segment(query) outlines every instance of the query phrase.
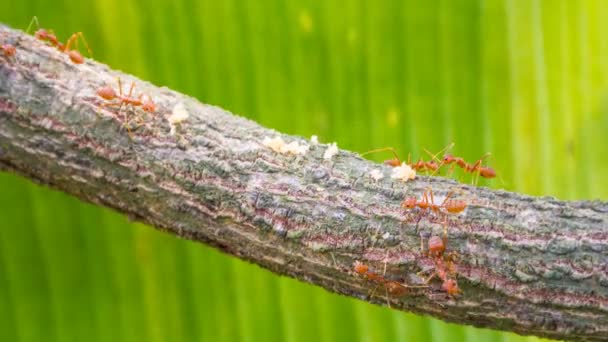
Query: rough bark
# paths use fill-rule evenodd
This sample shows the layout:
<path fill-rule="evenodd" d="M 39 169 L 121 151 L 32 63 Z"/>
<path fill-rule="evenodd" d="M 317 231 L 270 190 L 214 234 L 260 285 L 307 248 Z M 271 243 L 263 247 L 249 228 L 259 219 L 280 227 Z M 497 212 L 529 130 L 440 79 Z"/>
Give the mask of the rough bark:
<path fill-rule="evenodd" d="M 608 204 L 600 202 L 567 202 L 463 185 L 441 177 L 419 177 L 407 183 L 391 179 L 389 167 L 368 162 L 356 154 L 341 150 L 330 161 L 323 158 L 327 145 L 314 143 L 304 156 L 280 155 L 262 144 L 264 137 L 280 136 L 287 142 L 311 143 L 302 138 L 284 135 L 171 90 L 157 87 L 88 59 L 82 66 L 71 63 L 67 55 L 23 33 L 0 26 L 2 41 L 17 46 L 15 57 L 0 57 L 0 168 L 14 172 L 88 201 L 109 207 L 168 232 L 205 243 L 279 273 L 317 285 L 338 293 L 402 310 L 431 315 L 447 321 L 540 336 L 573 340 L 608 340 Z M 441 234 L 445 215 L 406 211 L 399 206 L 406 196 L 420 197 L 428 186 L 440 197 L 451 191 L 469 204 L 462 214 L 449 216 L 449 250 L 458 253 L 458 282 L 464 293 L 449 297 L 434 280 L 424 289 L 411 289 L 406 296 L 389 296 L 382 290 L 372 292 L 376 284 L 353 273 L 353 262 L 359 260 L 380 274 L 386 266 L 386 278 L 414 285 L 423 281 L 416 273 L 434 268 L 432 259 L 420 250 L 420 235 Z M 114 86 L 118 75 L 126 85 L 136 81 L 135 94 L 148 93 L 158 105 L 154 116 L 137 108 L 110 106 L 95 93 L 102 85 Z M 177 103 L 182 103 L 191 116 L 172 135 L 167 118 Z M 380 169 L 387 177 L 375 182 L 369 175 L 372 169 Z"/>

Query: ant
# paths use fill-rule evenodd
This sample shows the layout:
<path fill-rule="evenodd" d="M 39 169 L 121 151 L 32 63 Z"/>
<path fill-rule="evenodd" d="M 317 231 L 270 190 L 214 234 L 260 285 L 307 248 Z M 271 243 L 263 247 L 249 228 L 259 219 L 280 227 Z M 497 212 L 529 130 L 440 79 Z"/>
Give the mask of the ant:
<path fill-rule="evenodd" d="M 133 90 L 135 86 L 135 82 L 133 81 L 130 88 L 128 95 L 124 96 L 122 92 L 122 84 L 120 78 L 117 78 L 118 84 L 119 94 L 116 94 L 115 90 L 109 86 L 103 86 L 97 90 L 97 95 L 106 100 L 111 101 L 115 99 L 119 100 L 121 107 L 124 105 L 130 105 L 134 107 L 141 106 L 143 110 L 150 113 L 154 112 L 156 107 L 150 96 L 146 95 L 146 99 L 143 99 L 143 94 L 136 98 L 132 96 Z"/>
<path fill-rule="evenodd" d="M 423 159 L 419 159 L 416 163 L 411 161 L 411 155 L 408 154 L 408 158 L 406 164 L 410 166 L 414 170 L 420 172 L 424 171 L 431 172 L 429 171 L 435 172 L 442 166 L 433 160 L 429 161 L 424 161 Z M 394 157 L 393 159 L 385 160 L 383 164 L 393 167 L 397 167 L 403 164 L 399 157 L 396 151 L 393 147 L 383 147 L 385 148 L 374 149 L 366 152 L 360 155 L 362 156 L 373 153 L 385 151 L 389 151 L 393 153 Z M 452 144 L 443 149 L 435 155 L 435 156 L 445 151 L 453 146 L 453 142 Z M 430 154 L 426 149 L 425 151 Z"/>
<path fill-rule="evenodd" d="M 34 36 L 38 39 L 49 43 L 56 48 L 61 52 L 68 54 L 71 61 L 76 64 L 80 64 L 84 63 L 84 58 L 78 50 L 78 37 L 82 41 L 88 51 L 90 56 L 92 56 L 92 51 L 89 46 L 82 32 L 77 32 L 71 35 L 67 40 L 66 44 L 61 43 L 56 36 L 52 31 L 50 32 L 42 28 L 40 28 L 35 32 Z M 38 17 L 34 16 L 26 31 L 28 33 L 34 21 L 39 28 Z M 71 47 L 73 43 L 76 47 L 76 49 L 72 50 Z"/>
<path fill-rule="evenodd" d="M 156 111 L 156 107 L 150 96 L 147 94 L 145 100 L 142 93 L 138 98 L 132 97 L 133 90 L 135 86 L 135 81 L 132 82 L 128 95 L 124 96 L 122 92 L 122 84 L 120 78 L 117 78 L 119 93 L 117 94 L 115 90 L 109 86 L 103 86 L 96 91 L 97 95 L 105 100 L 110 101 L 118 99 L 120 104 L 119 111 L 121 111 L 123 105 L 130 105 L 133 107 L 141 107 L 145 112 L 152 113 Z M 130 136 L 132 136 L 128 121 L 125 114 L 125 126 Z M 108 103 L 105 105 L 109 105 L 113 103 Z"/>
<path fill-rule="evenodd" d="M 447 242 L 447 235 L 442 238 L 435 235 L 430 238 L 428 242 L 428 253 L 433 259 L 435 266 L 434 272 L 423 282 L 427 284 L 436 277 L 442 281 L 441 289 L 446 292 L 450 296 L 455 296 L 462 293 L 455 278 L 457 274 L 457 271 L 455 263 L 456 253 L 445 254 Z"/>
<path fill-rule="evenodd" d="M 465 210 L 467 206 L 466 201 L 458 200 L 452 200 L 451 197 L 453 195 L 453 191 L 450 191 L 446 196 L 444 200 L 441 204 L 435 204 L 433 192 L 431 188 L 428 188 L 428 190 L 424 192 L 421 200 L 417 200 L 415 197 L 407 198 L 401 204 L 403 208 L 408 209 L 413 209 L 417 207 L 424 211 L 428 209 L 432 210 L 435 213 L 439 213 L 443 209 L 451 214 L 457 214 Z"/>
<path fill-rule="evenodd" d="M 13 44 L 5 43 L 0 45 L 0 50 L 2 53 L 7 59 L 15 56 L 16 52 L 16 48 Z M 3 35 L 6 36 L 6 33 Z"/>
<path fill-rule="evenodd" d="M 6 43 L 0 46 L 0 50 L 2 50 L 2 54 L 7 58 L 14 57 L 16 53 L 16 49 L 14 45 Z"/>
<path fill-rule="evenodd" d="M 432 237 L 429 241 L 429 249 L 435 253 L 443 253 L 445 250 L 445 245 L 447 244 L 448 226 L 448 214 L 455 215 L 459 214 L 465 210 L 467 206 L 467 202 L 460 200 L 450 199 L 454 192 L 450 191 L 441 204 L 435 204 L 432 188 L 429 187 L 423 194 L 422 199 L 418 200 L 414 197 L 406 198 L 401 205 L 404 209 L 413 209 L 417 207 L 423 212 L 420 214 L 416 227 L 418 230 L 418 224 L 422 218 L 422 214 L 431 211 L 436 214 L 442 213 L 446 214 L 445 218 L 443 236 L 443 246 L 436 240 Z"/>
<path fill-rule="evenodd" d="M 455 164 L 461 168 L 466 172 L 471 173 L 477 172 L 479 176 L 490 179 L 496 177 L 496 173 L 494 169 L 490 167 L 485 167 L 481 165 L 482 161 L 491 155 L 488 153 L 472 164 L 467 163 L 463 158 L 458 157 L 448 154 L 443 157 L 442 164 L 443 165 Z"/>
<path fill-rule="evenodd" d="M 401 297 L 405 295 L 410 288 L 427 288 L 427 285 L 419 285 L 419 286 L 403 284 L 397 281 L 387 279 L 382 275 L 370 271 L 368 266 L 358 261 L 355 261 L 354 266 L 354 271 L 361 276 L 366 279 L 373 281 L 379 285 L 383 285 L 386 292 L 386 296 L 387 304 L 390 308 L 389 295 L 396 297 Z M 384 273 L 386 273 L 386 265 L 385 263 Z M 375 290 L 375 288 L 372 292 L 372 297 Z"/>

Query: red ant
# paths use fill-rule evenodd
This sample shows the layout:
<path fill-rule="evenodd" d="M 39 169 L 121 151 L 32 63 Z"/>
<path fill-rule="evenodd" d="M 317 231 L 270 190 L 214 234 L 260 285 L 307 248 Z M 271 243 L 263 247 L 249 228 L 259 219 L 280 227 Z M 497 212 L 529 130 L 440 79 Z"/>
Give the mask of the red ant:
<path fill-rule="evenodd" d="M 10 58 L 15 56 L 16 52 L 16 48 L 14 45 L 7 43 L 3 43 L 5 44 L 0 45 L 0 49 L 2 53 L 6 58 Z M 6 33 L 2 35 L 6 36 Z"/>
<path fill-rule="evenodd" d="M 424 282 L 427 284 L 436 276 L 442 280 L 442 290 L 446 291 L 450 296 L 455 296 L 461 292 L 456 281 L 453 277 L 456 273 L 454 261 L 454 254 L 445 255 L 446 248 L 448 240 L 447 234 L 448 226 L 448 214 L 458 214 L 466 209 L 467 203 L 461 200 L 454 200 L 450 199 L 453 192 L 448 193 L 441 205 L 435 204 L 432 189 L 429 189 L 424 192 L 422 200 L 419 201 L 415 198 L 408 198 L 401 203 L 404 208 L 411 209 L 417 207 L 424 211 L 431 210 L 436 213 L 440 213 L 445 211 L 445 219 L 443 233 L 443 238 L 436 236 L 430 237 L 428 241 L 428 254 L 433 258 L 435 265 L 434 273 Z M 421 248 L 424 253 L 424 246 L 423 239 L 421 236 Z"/>
<path fill-rule="evenodd" d="M 433 160 L 429 161 L 424 161 L 423 159 L 419 159 L 417 162 L 411 163 L 411 155 L 408 155 L 408 159 L 406 163 L 408 165 L 413 169 L 420 172 L 425 171 L 436 171 L 442 166 Z M 360 155 L 362 156 L 373 153 L 385 151 L 389 151 L 393 153 L 394 157 L 393 159 L 385 160 L 383 164 L 395 167 L 399 167 L 402 163 L 395 149 L 391 147 L 386 147 L 384 148 L 374 149 L 366 152 Z M 450 145 L 439 152 L 437 154 L 441 153 L 451 147 Z"/>
<path fill-rule="evenodd" d="M 417 200 L 415 197 L 406 198 L 401 204 L 402 208 L 407 209 L 413 209 L 417 207 L 422 211 L 419 217 L 416 225 L 416 229 L 418 228 L 418 224 L 422 218 L 422 214 L 428 213 L 429 208 L 435 214 L 442 213 L 442 209 L 448 214 L 458 214 L 464 211 L 468 204 L 462 200 L 452 200 L 453 191 L 449 192 L 441 204 L 435 204 L 432 188 L 428 188 L 428 190 L 424 192 L 421 200 Z M 447 216 L 445 217 L 444 232 L 444 239 L 447 240 Z"/>
<path fill-rule="evenodd" d="M 8 58 L 15 56 L 16 52 L 16 50 L 15 46 L 6 43 L 1 45 L 0 48 L 1 49 L 4 56 Z"/>
<path fill-rule="evenodd" d="M 63 53 L 67 53 L 71 61 L 76 64 L 80 64 L 84 63 L 84 57 L 80 53 L 76 47 L 75 51 L 70 49 L 74 42 L 77 47 L 78 43 L 78 38 L 80 38 L 88 51 L 90 56 L 92 56 L 92 52 L 82 32 L 78 32 L 71 35 L 66 44 L 61 43 L 57 38 L 55 34 L 44 29 L 40 28 L 35 32 L 34 36 L 38 39 L 49 43 Z M 34 16 L 26 31 L 28 33 L 34 21 L 39 28 L 38 18 Z"/>
<path fill-rule="evenodd" d="M 120 104 L 119 111 L 121 111 L 123 105 L 130 105 L 134 107 L 141 107 L 145 112 L 152 113 L 154 112 L 156 107 L 150 96 L 146 95 L 145 100 L 142 93 L 138 98 L 132 97 L 133 90 L 135 86 L 135 82 L 133 81 L 130 88 L 128 95 L 124 96 L 122 92 L 122 84 L 120 78 L 117 78 L 118 84 L 119 93 L 117 94 L 115 90 L 109 86 L 104 86 L 98 89 L 96 94 L 105 100 L 111 101 L 118 98 Z M 129 123 L 125 115 L 125 126 L 130 136 L 131 136 L 131 131 L 129 127 Z M 110 105 L 111 103 L 105 104 Z"/>
<path fill-rule="evenodd" d="M 453 164 L 457 165 L 461 168 L 466 172 L 473 173 L 477 172 L 479 176 L 486 178 L 492 178 L 496 177 L 496 173 L 494 169 L 490 167 L 485 167 L 481 165 L 482 161 L 490 155 L 488 153 L 474 163 L 472 164 L 467 163 L 464 159 L 459 157 L 455 157 L 450 154 L 443 156 L 442 165 L 446 165 Z"/>
<path fill-rule="evenodd" d="M 106 100 L 111 101 L 115 99 L 118 99 L 121 105 L 130 105 L 136 107 L 141 106 L 144 111 L 151 113 L 155 111 L 155 105 L 151 98 L 147 95 L 144 101 L 142 93 L 138 98 L 132 97 L 133 90 L 135 86 L 135 82 L 133 81 L 130 88 L 128 95 L 123 96 L 122 91 L 122 86 L 120 78 L 117 78 L 118 82 L 119 94 L 116 94 L 115 90 L 109 86 L 103 86 L 97 90 L 97 95 L 101 97 Z"/>
<path fill-rule="evenodd" d="M 455 254 L 452 253 L 445 255 L 447 240 L 447 236 L 444 235 L 443 239 L 438 236 L 433 236 L 429 239 L 428 246 L 429 253 L 433 258 L 435 266 L 434 272 L 423 282 L 427 285 L 434 277 L 438 277 L 442 282 L 441 289 L 451 296 L 455 296 L 462 293 L 455 278 L 457 272 L 455 262 Z"/>
<path fill-rule="evenodd" d="M 383 285 L 387 294 L 387 304 L 390 308 L 390 303 L 388 299 L 389 294 L 393 296 L 398 297 L 404 296 L 407 292 L 409 288 L 424 288 L 429 287 L 425 285 L 415 286 L 403 284 L 399 282 L 392 280 L 387 279 L 382 275 L 369 271 L 369 267 L 366 265 L 358 261 L 355 261 L 354 266 L 354 271 L 366 279 L 373 281 L 379 285 Z M 385 265 L 385 273 L 386 271 L 386 263 Z M 375 290 L 371 293 L 375 292 Z"/>
<path fill-rule="evenodd" d="M 405 199 L 402 203 L 402 207 L 406 209 L 412 209 L 417 207 L 423 210 L 431 209 L 433 212 L 437 213 L 444 209 L 451 214 L 457 214 L 465 210 L 467 203 L 461 200 L 451 200 L 450 197 L 452 196 L 453 192 L 448 193 L 445 198 L 443 202 L 439 205 L 434 203 L 434 197 L 433 192 L 430 187 L 428 190 L 424 192 L 421 200 L 418 200 L 414 197 L 409 198 Z"/>

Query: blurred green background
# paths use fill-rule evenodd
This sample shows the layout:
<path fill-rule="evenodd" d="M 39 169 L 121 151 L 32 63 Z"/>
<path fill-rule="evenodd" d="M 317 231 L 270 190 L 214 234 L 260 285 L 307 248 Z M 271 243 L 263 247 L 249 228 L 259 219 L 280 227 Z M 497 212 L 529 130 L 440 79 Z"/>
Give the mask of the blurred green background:
<path fill-rule="evenodd" d="M 287 133 L 308 136 L 315 134 L 324 142 L 337 141 L 341 148 L 362 152 L 377 147 L 396 146 L 404 157 L 409 151 L 417 158 L 423 148 L 438 150 L 454 140 L 454 153 L 471 160 L 492 151 L 491 163 L 504 180 L 484 184 L 537 195 L 552 195 L 564 199 L 607 198 L 607 160 L 608 20 L 608 1 L 544 0 L 462 0 L 304 1 L 84 0 L 11 0 L 0 2 L 0 21 L 23 30 L 35 14 L 43 27 L 53 29 L 62 40 L 74 31 L 84 31 L 97 60 L 160 85 L 164 85 Z M 486 330 L 452 325 L 351 300 L 290 279 L 282 278 L 211 249 L 134 223 L 108 210 L 97 208 L 12 175 L 0 174 L 0 341 L 379 341 L 383 340 L 434 341 L 512 341 L 537 340 Z"/>

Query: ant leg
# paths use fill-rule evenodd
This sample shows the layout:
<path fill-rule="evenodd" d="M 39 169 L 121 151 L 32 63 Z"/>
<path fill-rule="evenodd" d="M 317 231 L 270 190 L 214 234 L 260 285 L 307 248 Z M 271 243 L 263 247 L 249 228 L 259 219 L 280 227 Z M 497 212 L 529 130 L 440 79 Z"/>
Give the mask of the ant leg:
<path fill-rule="evenodd" d="M 454 172 L 456 165 L 457 164 L 454 164 L 450 166 L 450 169 L 449 169 L 447 174 L 445 174 L 449 177 L 451 177 Z"/>
<path fill-rule="evenodd" d="M 78 32 L 71 35 L 64 48 L 64 51 L 70 51 L 70 48 L 73 42 L 74 44 L 75 42 L 76 50 L 78 50 L 78 37 L 82 41 L 89 54 L 90 58 L 93 55 L 89 45 L 84 37 L 84 35 L 82 32 Z"/>
<path fill-rule="evenodd" d="M 378 284 L 376 284 L 376 285 L 372 291 L 371 291 L 369 295 L 370 299 L 371 300 L 375 294 L 376 291 L 380 285 Z"/>
<path fill-rule="evenodd" d="M 444 244 L 444 248 L 447 249 L 448 235 L 448 217 L 446 213 L 444 224 L 443 239 Z"/>
<path fill-rule="evenodd" d="M 79 32 L 79 36 L 81 40 L 86 48 L 89 54 L 89 57 L 92 57 L 93 55 L 92 51 L 82 32 Z"/>
<path fill-rule="evenodd" d="M 133 80 L 128 94 L 127 97 L 131 98 L 132 94 L 132 92 L 135 86 L 135 82 Z"/>
<path fill-rule="evenodd" d="M 475 186 L 477 186 L 479 178 L 481 171 L 478 167 L 478 170 L 474 173 L 473 178 L 472 184 Z"/>
<path fill-rule="evenodd" d="M 72 44 L 75 43 L 76 47 L 76 50 L 78 50 L 78 40 L 77 42 L 78 34 L 79 32 L 71 35 L 69 39 L 67 41 L 63 49 L 64 52 L 69 52 L 71 49 Z"/>
<path fill-rule="evenodd" d="M 123 96 L 122 89 L 122 85 L 120 77 L 117 77 L 118 86 L 119 90 L 119 96 L 121 97 Z"/>
<path fill-rule="evenodd" d="M 422 198 L 420 202 L 423 203 L 424 203 L 427 207 L 429 203 L 428 194 L 427 196 L 428 190 L 425 190 L 424 194 L 423 192 Z"/>
<path fill-rule="evenodd" d="M 420 246 L 421 254 L 424 254 L 425 250 L 424 249 L 424 238 L 422 234 L 420 234 Z"/>
<path fill-rule="evenodd" d="M 330 251 L 330 255 L 332 259 L 334 267 L 338 268 L 338 265 L 335 258 L 334 254 L 331 252 Z"/>
<path fill-rule="evenodd" d="M 429 187 L 429 190 L 431 202 L 430 204 L 433 205 L 435 205 L 433 191 L 431 190 L 433 189 Z"/>
<path fill-rule="evenodd" d="M 119 92 L 119 98 L 120 104 L 119 109 L 119 113 L 122 112 L 122 107 L 124 103 L 123 98 L 122 87 L 122 83 L 120 77 L 117 77 L 118 86 Z M 126 120 L 126 117 L 125 118 Z"/>
<path fill-rule="evenodd" d="M 453 190 L 448 193 L 440 206 L 441 207 L 445 207 L 452 195 L 453 195 L 454 191 Z"/>
<path fill-rule="evenodd" d="M 437 276 L 437 272 L 433 272 L 423 283 L 428 285 L 432 279 L 433 279 Z"/>

